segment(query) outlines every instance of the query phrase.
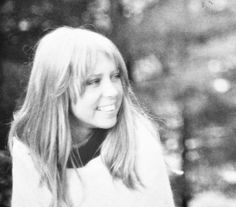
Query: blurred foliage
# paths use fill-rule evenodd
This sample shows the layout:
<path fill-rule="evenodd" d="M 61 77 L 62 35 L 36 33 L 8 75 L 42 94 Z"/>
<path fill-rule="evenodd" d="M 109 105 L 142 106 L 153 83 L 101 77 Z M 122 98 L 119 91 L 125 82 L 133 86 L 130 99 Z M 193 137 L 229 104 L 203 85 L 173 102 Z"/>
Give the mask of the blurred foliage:
<path fill-rule="evenodd" d="M 112 39 L 120 49 L 125 58 L 133 85 L 144 106 L 151 107 L 154 119 L 159 123 L 161 139 L 164 145 L 164 150 L 176 199 L 177 206 L 206 206 L 210 203 L 215 207 L 221 206 L 222 201 L 226 207 L 235 202 L 236 182 L 236 143 L 235 139 L 236 131 L 236 41 L 236 4 L 234 0 L 120 0 L 115 1 L 103 0 L 44 0 L 40 1 L 32 0 L 2 0 L 0 4 L 0 110 L 1 117 L 0 146 L 0 163 L 2 169 L 10 169 L 10 162 L 6 148 L 6 139 L 9 126 L 16 103 L 26 85 L 30 70 L 30 62 L 32 58 L 35 43 L 44 34 L 52 29 L 62 25 L 77 26 L 84 26 L 104 34 Z M 11 178 L 7 171 L 1 171 L 0 180 L 0 202 L 2 206 L 9 206 L 10 184 Z"/>

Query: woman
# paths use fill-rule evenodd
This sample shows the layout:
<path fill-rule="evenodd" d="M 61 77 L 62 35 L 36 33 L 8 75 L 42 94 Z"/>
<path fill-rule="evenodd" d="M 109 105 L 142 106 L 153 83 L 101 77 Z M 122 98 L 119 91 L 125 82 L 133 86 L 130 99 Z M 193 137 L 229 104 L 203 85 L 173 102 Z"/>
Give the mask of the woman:
<path fill-rule="evenodd" d="M 156 141 L 157 137 L 154 126 L 139 106 L 129 84 L 126 67 L 122 57 L 115 45 L 104 36 L 88 30 L 68 27 L 63 27 L 50 32 L 39 41 L 36 51 L 25 100 L 21 108 L 15 113 L 9 136 L 9 142 L 13 159 L 13 181 L 12 206 L 68 207 L 72 206 L 95 207 L 145 207 L 173 207 L 173 202 L 168 179 L 161 153 L 160 144 Z"/>

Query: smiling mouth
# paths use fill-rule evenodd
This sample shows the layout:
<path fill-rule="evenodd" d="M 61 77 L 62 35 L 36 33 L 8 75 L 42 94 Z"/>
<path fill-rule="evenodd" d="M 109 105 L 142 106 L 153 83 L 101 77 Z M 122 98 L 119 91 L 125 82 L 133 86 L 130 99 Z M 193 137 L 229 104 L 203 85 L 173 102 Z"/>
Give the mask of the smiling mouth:
<path fill-rule="evenodd" d="M 106 112 L 111 112 L 115 110 L 116 108 L 115 104 L 110 104 L 112 105 L 101 106 L 97 107 L 98 112 L 99 111 Z"/>

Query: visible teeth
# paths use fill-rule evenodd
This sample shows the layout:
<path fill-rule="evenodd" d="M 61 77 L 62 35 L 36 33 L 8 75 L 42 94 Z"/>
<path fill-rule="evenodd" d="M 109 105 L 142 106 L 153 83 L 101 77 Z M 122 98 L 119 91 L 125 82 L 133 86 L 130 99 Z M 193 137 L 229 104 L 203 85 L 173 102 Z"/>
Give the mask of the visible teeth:
<path fill-rule="evenodd" d="M 100 111 L 104 111 L 106 112 L 110 111 L 115 110 L 115 105 L 106 105 L 108 106 L 104 106 L 98 107 L 99 112 Z"/>

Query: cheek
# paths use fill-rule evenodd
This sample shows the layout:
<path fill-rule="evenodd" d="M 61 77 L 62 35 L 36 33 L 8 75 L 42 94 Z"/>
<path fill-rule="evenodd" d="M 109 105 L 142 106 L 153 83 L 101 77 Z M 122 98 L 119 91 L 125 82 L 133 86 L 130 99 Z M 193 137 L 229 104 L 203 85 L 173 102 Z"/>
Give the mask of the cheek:
<path fill-rule="evenodd" d="M 76 104 L 71 107 L 71 110 L 75 118 L 76 118 L 80 121 L 84 122 L 88 122 L 93 116 L 94 110 L 91 106 L 87 105 L 80 104 Z"/>
<path fill-rule="evenodd" d="M 79 102 L 75 103 L 72 103 L 71 106 L 71 111 L 75 117 L 79 119 L 82 114 L 81 113 L 81 106 L 77 103 Z"/>
<path fill-rule="evenodd" d="M 118 103 L 119 111 L 121 108 L 122 104 L 124 101 L 124 92 L 122 87 L 121 87 L 119 92 Z"/>
<path fill-rule="evenodd" d="M 88 108 L 88 109 L 94 106 L 94 104 L 95 106 L 99 98 L 99 91 L 95 89 L 93 90 L 87 90 L 83 96 L 78 100 L 79 104 L 77 105 L 80 105 L 83 110 L 84 107 L 84 109 Z"/>
<path fill-rule="evenodd" d="M 119 91 L 119 94 L 123 96 L 124 91 L 124 87 L 125 87 L 122 83 L 121 79 L 117 85 L 117 91 Z"/>
<path fill-rule="evenodd" d="M 124 90 L 122 85 L 120 85 L 119 89 L 119 93 L 122 100 L 124 96 Z"/>
<path fill-rule="evenodd" d="M 91 101 L 87 98 L 83 98 L 81 99 L 77 99 L 77 102 L 76 103 L 72 103 L 71 106 L 71 110 L 74 115 L 78 118 L 84 117 L 84 116 L 88 115 L 92 108 Z"/>

